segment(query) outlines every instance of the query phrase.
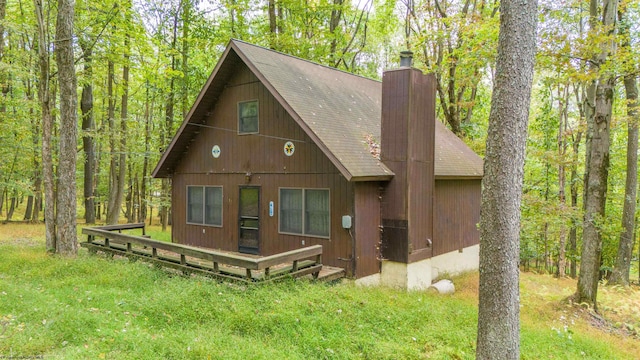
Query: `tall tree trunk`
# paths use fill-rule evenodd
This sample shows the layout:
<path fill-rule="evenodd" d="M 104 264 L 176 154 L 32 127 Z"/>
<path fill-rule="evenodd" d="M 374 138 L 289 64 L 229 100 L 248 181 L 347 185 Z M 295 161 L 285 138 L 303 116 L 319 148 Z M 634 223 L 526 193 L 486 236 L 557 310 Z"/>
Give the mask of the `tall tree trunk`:
<path fill-rule="evenodd" d="M 476 354 L 478 359 L 519 359 L 519 272 L 518 265 L 519 253 L 520 211 L 529 108 L 536 48 L 537 0 L 503 0 L 500 5 L 500 26 L 494 91 L 492 97 L 485 157 L 480 226 L 480 265 L 478 331 Z"/>
<path fill-rule="evenodd" d="M 15 210 L 18 193 L 17 195 L 17 189 L 13 189 L 12 194 L 10 200 L 10 204 L 7 213 L 6 221 L 8 222 L 12 220 L 13 214 Z"/>
<path fill-rule="evenodd" d="M 38 208 L 39 191 L 40 192 L 42 180 L 41 179 L 40 161 L 39 162 L 40 155 L 38 149 L 40 145 L 39 140 L 41 135 L 40 135 L 40 124 L 38 118 L 36 117 L 33 105 L 30 105 L 29 116 L 31 118 L 31 140 L 32 140 L 32 181 L 33 181 L 32 193 L 28 196 L 25 214 L 23 221 L 36 222 L 39 215 Z M 25 83 L 25 94 L 30 103 L 33 101 L 32 83 L 30 78 L 24 82 Z M 35 216 L 36 221 L 31 220 L 34 219 L 34 212 L 38 212 L 38 215 Z M 27 46 L 24 46 L 25 50 Z"/>
<path fill-rule="evenodd" d="M 638 123 L 640 119 L 638 108 L 637 67 L 632 64 L 624 78 L 624 82 L 627 104 L 627 124 L 628 128 L 627 151 L 627 161 L 624 204 L 623 206 L 622 225 L 623 230 L 620 235 L 616 261 L 613 271 L 609 280 L 612 283 L 629 286 L 629 275 L 634 244 L 635 216 L 637 200 L 638 170 Z M 619 16 L 620 20 L 620 33 L 623 39 L 622 46 L 626 48 L 630 48 L 628 27 L 630 26 L 629 21 L 626 16 L 626 8 L 620 10 Z"/>
<path fill-rule="evenodd" d="M 613 271 L 609 280 L 611 283 L 629 286 L 629 275 L 634 241 L 635 219 L 638 178 L 638 154 L 638 122 L 640 119 L 638 115 L 638 91 L 636 81 L 636 74 L 625 76 L 624 83 L 626 92 L 628 121 L 627 160 L 624 204 L 623 207 L 622 224 L 623 230 L 620 235 L 616 261 Z"/>
<path fill-rule="evenodd" d="M 88 224 L 94 224 L 96 220 L 95 217 L 94 183 L 95 169 L 95 147 L 94 143 L 95 127 L 93 109 L 92 63 L 92 48 L 91 44 L 85 41 L 79 41 L 83 52 L 85 80 L 82 90 L 81 101 L 82 123 L 82 134 L 84 157 L 84 175 L 83 190 L 85 214 L 85 222 Z"/>
<path fill-rule="evenodd" d="M 329 58 L 330 63 L 337 67 L 336 59 L 336 55 L 338 42 L 338 32 L 341 16 L 342 18 L 344 0 L 333 0 L 333 5 L 331 13 L 330 22 L 330 28 L 331 38 Z"/>
<path fill-rule="evenodd" d="M 131 158 L 129 158 L 127 162 L 128 177 L 127 188 L 127 193 L 125 199 L 125 214 L 128 223 L 134 223 L 133 218 L 135 217 L 134 204 L 135 199 L 133 191 L 134 189 L 133 181 L 134 181 L 132 165 Z"/>
<path fill-rule="evenodd" d="M 600 271 L 602 244 L 601 224 L 605 217 L 605 213 L 609 160 L 610 138 L 610 126 L 615 79 L 614 75 L 605 73 L 600 75 L 595 88 L 594 109 L 592 116 L 587 116 L 588 127 L 587 140 L 588 145 L 585 189 L 585 210 L 583 230 L 580 271 L 576 293 L 573 300 L 578 303 L 586 303 L 592 305 L 597 309 L 597 293 Z M 603 9 L 602 23 L 612 34 L 615 30 L 618 3 L 617 0 L 604 0 Z M 604 64 L 612 50 L 609 43 L 598 56 L 595 63 L 599 65 Z"/>
<path fill-rule="evenodd" d="M 0 215 L 2 211 L 1 201 L 6 200 L 7 204 L 6 203 L 7 209 L 7 216 L 6 221 L 10 220 L 9 212 L 10 210 L 9 198 L 10 200 L 9 193 L 16 187 L 11 186 L 11 189 L 8 185 L 12 182 L 18 161 L 18 157 L 21 150 L 19 147 L 15 146 L 14 149 L 14 154 L 9 171 L 4 181 L 5 185 L 3 191 L 2 196 L 0 199 Z M 16 132 L 14 135 L 14 144 L 18 141 Z"/>
<path fill-rule="evenodd" d="M 275 0 L 267 0 L 268 4 L 267 8 L 268 10 L 269 27 L 270 47 L 271 49 L 278 50 L 277 41 L 277 28 L 276 5 Z"/>
<path fill-rule="evenodd" d="M 49 43 L 47 39 L 48 25 L 45 21 L 42 0 L 34 0 L 38 32 L 39 83 L 38 95 L 41 106 L 42 129 L 43 133 L 42 146 L 44 194 L 45 208 L 44 210 L 45 226 L 46 248 L 48 252 L 56 252 L 56 242 L 57 244 L 55 222 L 55 191 L 53 161 L 52 145 L 53 121 L 51 113 L 51 99 L 49 78 L 50 70 L 49 63 L 50 59 L 49 48 Z"/>
<path fill-rule="evenodd" d="M 573 211 L 577 213 L 578 207 L 578 184 L 579 178 L 578 174 L 579 150 L 583 132 L 579 130 L 572 132 L 572 152 L 570 189 L 571 195 L 571 206 Z M 579 221 L 574 215 L 571 220 L 571 228 L 569 234 L 569 241 L 571 261 L 570 270 L 570 276 L 575 279 L 577 275 L 578 252 L 577 251 L 577 230 L 579 225 Z M 576 103 L 581 104 L 578 108 L 579 110 L 579 124 L 584 124 L 586 106 L 585 105 L 586 91 L 583 83 L 574 86 L 574 94 L 576 99 Z M 582 33 L 582 28 L 579 32 Z"/>
<path fill-rule="evenodd" d="M 565 133 L 567 121 L 567 104 L 569 100 L 569 87 L 566 83 L 562 92 L 558 88 L 559 121 L 557 141 L 559 161 L 558 170 L 558 196 L 560 204 L 560 208 L 563 213 L 566 208 L 566 198 L 565 194 L 566 180 L 566 175 L 565 160 L 567 145 L 566 147 Z M 562 277 L 566 276 L 566 252 L 567 230 L 566 223 L 563 221 L 560 226 L 560 230 L 558 248 L 558 259 L 557 276 Z"/>
<path fill-rule="evenodd" d="M 173 133 L 174 113 L 175 95 L 174 91 L 175 87 L 175 79 L 172 74 L 170 78 L 169 91 L 167 95 L 167 102 L 165 108 L 165 131 L 161 140 L 164 149 L 166 149 Z M 162 231 L 166 231 L 169 222 L 170 202 L 170 180 L 165 178 L 162 178 L 161 195 L 160 220 L 161 218 Z M 177 40 L 177 15 L 174 24 L 173 38 L 172 45 L 172 49 L 175 49 Z M 172 54 L 172 63 L 171 67 L 173 75 L 176 68 L 176 58 L 173 51 Z"/>
<path fill-rule="evenodd" d="M 124 59 L 122 82 L 123 90 L 121 101 L 121 121 L 120 148 L 117 183 L 117 190 L 115 212 L 117 215 L 114 223 L 117 223 L 117 221 L 124 196 L 125 188 L 127 149 L 127 127 L 128 113 L 129 71 L 129 48 L 130 38 L 128 33 L 125 38 Z"/>
<path fill-rule="evenodd" d="M 40 212 L 42 205 L 42 178 L 40 168 L 40 164 L 38 161 L 38 169 L 34 172 L 37 172 L 37 176 L 34 185 L 34 202 L 33 209 L 31 213 L 31 217 L 28 220 L 32 223 L 39 223 Z"/>
<path fill-rule="evenodd" d="M 6 13 L 6 10 L 7 0 L 0 0 L 0 60 L 2 60 L 4 55 L 4 40 L 5 42 L 4 35 L 4 21 Z"/>
<path fill-rule="evenodd" d="M 7 191 L 7 200 L 6 198 L 7 204 L 7 209 L 6 222 L 12 221 L 12 217 L 15 209 L 16 203 L 16 199 L 17 193 L 16 195 L 17 190 L 15 189 L 11 192 L 11 197 Z"/>
<path fill-rule="evenodd" d="M 189 67 L 188 63 L 189 57 L 189 33 L 191 17 L 191 6 L 192 8 L 191 0 L 185 0 L 182 23 L 182 67 L 182 105 L 182 119 L 186 118 L 187 113 L 190 109 L 189 104 Z"/>
<path fill-rule="evenodd" d="M 77 87 L 74 63 L 73 42 L 74 0 L 58 0 L 58 11 L 56 27 L 56 43 L 55 52 L 58 71 L 58 79 L 60 90 L 60 127 L 59 138 L 60 146 L 58 172 L 57 211 L 56 216 L 57 236 L 56 251 L 63 255 L 75 255 L 77 251 L 76 212 L 76 183 L 75 179 L 76 167 L 77 125 Z"/>
<path fill-rule="evenodd" d="M 578 209 L 578 181 L 579 179 L 577 170 L 578 166 L 579 147 L 582 136 L 582 132 L 578 131 L 573 139 L 572 149 L 573 148 L 572 158 L 570 187 L 571 197 L 571 206 L 574 211 Z M 570 276 L 575 279 L 577 276 L 577 229 L 579 221 L 574 217 L 572 217 L 571 224 L 571 228 L 569 234 L 569 243 L 571 259 L 570 272 Z"/>
<path fill-rule="evenodd" d="M 145 155 L 143 161 L 143 166 L 141 183 L 140 220 L 141 222 L 145 222 L 147 217 L 147 207 L 148 203 L 147 198 L 147 179 L 149 175 L 148 173 L 151 135 L 151 115 L 150 106 L 149 83 L 147 80 L 146 85 L 145 114 L 144 112 L 145 124 Z"/>
<path fill-rule="evenodd" d="M 109 189 L 106 214 L 106 224 L 117 224 L 118 222 L 120 204 L 118 202 L 118 165 L 117 146 L 115 116 L 115 110 L 116 102 L 113 88 L 114 80 L 114 64 L 110 59 L 108 62 L 107 87 L 108 106 L 107 111 L 109 134 L 110 159 L 109 174 Z"/>
<path fill-rule="evenodd" d="M 100 167 L 102 162 L 101 161 L 103 152 L 102 151 L 103 145 L 99 142 L 94 143 L 96 152 L 96 157 L 94 175 L 93 183 L 94 195 L 93 194 L 96 213 L 96 220 L 101 221 L 104 210 L 104 200 L 100 197 L 98 189 L 100 184 L 101 176 L 99 176 L 101 173 Z M 104 118 L 101 127 L 98 127 L 98 131 L 101 132 L 104 128 Z"/>
<path fill-rule="evenodd" d="M 6 10 L 7 0 L 0 0 L 0 62 L 3 62 L 4 58 L 4 54 L 5 38 L 4 39 L 5 31 L 4 22 L 6 14 Z M 2 70 L 4 71 L 0 71 L 0 83 L 1 91 L 4 98 L 8 92 L 8 87 L 5 82 L 5 74 L 6 70 Z M 5 111 L 4 104 L 3 101 L 0 110 Z"/>

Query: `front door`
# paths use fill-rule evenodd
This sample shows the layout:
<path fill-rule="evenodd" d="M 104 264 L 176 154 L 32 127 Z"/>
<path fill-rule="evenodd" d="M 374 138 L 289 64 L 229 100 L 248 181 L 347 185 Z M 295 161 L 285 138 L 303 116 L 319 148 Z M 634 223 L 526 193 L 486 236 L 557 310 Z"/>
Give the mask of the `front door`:
<path fill-rule="evenodd" d="M 239 198 L 239 252 L 254 254 L 259 254 L 259 211 L 260 187 L 240 187 Z"/>

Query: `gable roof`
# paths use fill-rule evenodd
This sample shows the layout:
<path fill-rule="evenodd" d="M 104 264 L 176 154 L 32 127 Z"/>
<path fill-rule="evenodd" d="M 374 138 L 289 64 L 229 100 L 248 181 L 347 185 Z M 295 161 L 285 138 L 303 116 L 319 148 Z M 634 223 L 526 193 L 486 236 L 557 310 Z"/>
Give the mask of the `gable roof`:
<path fill-rule="evenodd" d="M 389 180 L 394 174 L 387 166 L 371 154 L 366 138 L 380 139 L 381 123 L 381 82 L 341 71 L 237 40 L 232 39 L 172 141 L 161 158 L 153 173 L 154 177 L 169 177 L 189 144 L 199 131 L 198 126 L 187 126 L 206 122 L 207 114 L 217 100 L 234 70 L 240 63 L 244 63 L 258 78 L 290 115 L 331 161 L 348 181 Z M 482 177 L 482 160 L 440 122 L 436 122 L 435 173 L 437 177 Z"/>

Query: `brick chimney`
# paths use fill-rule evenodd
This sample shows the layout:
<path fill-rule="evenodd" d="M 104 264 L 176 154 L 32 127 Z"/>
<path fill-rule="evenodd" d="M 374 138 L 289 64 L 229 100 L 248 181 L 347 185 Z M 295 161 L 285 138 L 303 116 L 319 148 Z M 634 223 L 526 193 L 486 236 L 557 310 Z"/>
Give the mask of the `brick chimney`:
<path fill-rule="evenodd" d="M 436 83 L 433 74 L 424 74 L 419 70 L 411 67 L 412 52 L 401 52 L 401 68 L 383 72 L 382 84 L 381 145 L 381 159 L 395 174 L 394 178 L 389 182 L 383 194 L 381 211 L 383 228 L 382 243 L 382 257 L 389 261 L 407 264 L 426 259 L 431 257 L 431 241 L 433 237 L 433 202 L 435 182 L 434 172 L 435 106 Z"/>

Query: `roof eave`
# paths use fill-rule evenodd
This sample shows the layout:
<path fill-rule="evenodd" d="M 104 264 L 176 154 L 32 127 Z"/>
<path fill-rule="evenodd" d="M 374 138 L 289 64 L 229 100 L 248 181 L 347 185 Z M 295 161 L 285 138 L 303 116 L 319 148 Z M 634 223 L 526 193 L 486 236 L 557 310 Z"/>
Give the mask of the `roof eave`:
<path fill-rule="evenodd" d="M 390 181 L 394 176 L 394 174 L 391 174 L 387 175 L 382 175 L 362 176 L 357 176 L 353 177 L 348 181 L 353 182 L 361 182 L 382 181 Z"/>
<path fill-rule="evenodd" d="M 438 180 L 482 180 L 483 176 L 484 175 L 435 175 L 435 179 Z"/>

